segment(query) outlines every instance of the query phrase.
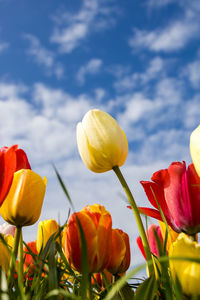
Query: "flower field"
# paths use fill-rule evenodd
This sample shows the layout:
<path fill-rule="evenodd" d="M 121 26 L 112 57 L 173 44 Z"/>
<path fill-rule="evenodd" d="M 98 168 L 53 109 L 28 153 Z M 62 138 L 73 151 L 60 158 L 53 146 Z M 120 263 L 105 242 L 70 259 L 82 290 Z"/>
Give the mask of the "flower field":
<path fill-rule="evenodd" d="M 125 134 L 117 122 L 108 113 L 95 109 L 89 111 L 77 126 L 77 144 L 80 156 L 87 168 L 95 173 L 103 173 L 109 171 L 114 171 L 128 201 L 127 210 L 131 209 L 132 217 L 135 218 L 140 235 L 135 241 L 144 257 L 144 263 L 130 270 L 131 258 L 130 240 L 128 234 L 119 228 L 112 228 L 112 216 L 101 203 L 86 206 L 77 212 L 74 207 L 66 187 L 57 169 L 55 171 L 59 182 L 72 208 L 72 212 L 62 226 L 52 219 L 38 222 L 37 240 L 27 243 L 23 239 L 23 227 L 35 224 L 40 216 L 48 180 L 33 171 L 25 152 L 16 145 L 0 148 L 0 214 L 6 222 L 0 228 L 0 299 L 70 299 L 141 300 L 165 300 L 200 299 L 200 245 L 198 241 L 198 234 L 200 230 L 200 126 L 191 133 L 190 144 L 190 152 L 193 163 L 187 166 L 184 162 L 173 162 L 165 169 L 157 171 L 153 174 L 150 181 L 140 181 L 152 208 L 137 206 L 133 195 L 119 167 L 125 164 L 128 153 L 128 142 Z M 152 224 L 148 227 L 142 222 L 141 214 L 158 220 L 159 224 Z M 138 272 L 146 268 L 147 274 L 146 278 L 138 278 Z"/>

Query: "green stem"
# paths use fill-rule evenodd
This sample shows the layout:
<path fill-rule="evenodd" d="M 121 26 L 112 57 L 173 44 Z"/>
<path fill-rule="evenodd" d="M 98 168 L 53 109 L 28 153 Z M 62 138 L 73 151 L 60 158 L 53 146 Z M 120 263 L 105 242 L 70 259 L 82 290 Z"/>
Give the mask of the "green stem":
<path fill-rule="evenodd" d="M 18 277 L 18 283 L 21 284 L 23 283 L 23 243 L 22 228 L 21 230 L 19 244 L 19 262 Z"/>
<path fill-rule="evenodd" d="M 133 211 L 138 228 L 142 241 L 144 248 L 145 253 L 147 261 L 148 271 L 149 269 L 149 274 L 153 274 L 154 273 L 153 264 L 151 253 L 149 246 L 149 245 L 146 234 L 144 228 L 139 211 L 132 194 L 118 166 L 114 166 L 113 169 L 113 170 L 117 176 L 122 186 L 123 187 L 128 199 Z"/>
<path fill-rule="evenodd" d="M 13 281 L 14 271 L 14 267 L 15 269 L 16 262 L 18 251 L 19 242 L 21 233 L 21 227 L 16 227 L 14 241 L 14 246 L 13 248 L 12 255 L 9 268 L 8 281 L 10 285 L 11 285 Z"/>

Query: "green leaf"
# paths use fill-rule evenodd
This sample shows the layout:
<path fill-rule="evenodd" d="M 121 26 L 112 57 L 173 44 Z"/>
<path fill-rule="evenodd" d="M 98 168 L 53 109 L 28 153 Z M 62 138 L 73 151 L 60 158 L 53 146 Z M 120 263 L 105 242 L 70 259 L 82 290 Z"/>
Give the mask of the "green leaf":
<path fill-rule="evenodd" d="M 123 276 L 114 283 L 116 284 L 113 284 L 107 295 L 104 300 L 113 300 L 115 295 L 126 285 L 128 280 L 141 270 L 146 266 L 146 262 L 145 264 L 142 264 L 136 267 L 127 274 Z"/>
<path fill-rule="evenodd" d="M 135 295 L 134 300 L 153 300 L 154 298 L 158 292 L 157 282 L 155 277 L 156 276 L 152 275 L 143 282 L 137 289 Z"/>
<path fill-rule="evenodd" d="M 74 211 L 75 211 L 73 204 L 73 203 L 70 196 L 64 183 L 58 171 L 54 165 L 53 166 L 54 169 L 60 184 L 64 192 L 67 197 L 70 204 Z"/>
<path fill-rule="evenodd" d="M 49 281 L 49 291 L 53 290 L 58 288 L 57 275 L 56 263 L 55 254 L 55 243 L 51 243 L 49 251 L 49 257 L 48 261 L 49 271 L 48 277 Z M 52 299 L 56 299 L 56 297 L 52 297 Z"/>

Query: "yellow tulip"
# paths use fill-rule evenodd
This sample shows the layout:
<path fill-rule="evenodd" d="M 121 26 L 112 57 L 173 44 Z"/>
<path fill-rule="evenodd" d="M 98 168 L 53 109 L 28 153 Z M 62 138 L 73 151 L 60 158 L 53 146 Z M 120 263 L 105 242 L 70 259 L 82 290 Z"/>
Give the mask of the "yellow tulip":
<path fill-rule="evenodd" d="M 200 176 L 200 124 L 192 133 L 190 137 L 190 151 L 194 166 L 198 175 Z"/>
<path fill-rule="evenodd" d="M 8 194 L 0 208 L 0 213 L 4 220 L 13 225 L 20 226 L 26 226 L 34 224 L 38 219 L 40 215 L 45 193 L 47 180 L 46 178 L 42 179 L 38 174 L 29 169 L 22 169 L 14 173 L 13 181 Z"/>
<path fill-rule="evenodd" d="M 55 220 L 51 219 L 49 220 L 40 221 L 38 225 L 37 240 L 36 244 L 37 250 L 39 253 L 41 249 L 41 248 L 45 249 L 46 244 L 53 233 L 54 233 L 59 230 L 59 226 L 57 222 Z"/>
<path fill-rule="evenodd" d="M 85 164 L 90 170 L 94 172 L 99 173 L 105 172 L 111 170 L 115 166 L 121 166 L 124 164 L 128 154 L 128 143 L 125 135 L 123 131 L 115 120 L 108 114 L 100 110 L 94 109 L 87 112 L 82 121 L 77 126 L 77 142 L 80 155 L 82 159 Z"/>
<path fill-rule="evenodd" d="M 170 260 L 170 267 L 173 273 L 176 274 L 181 284 L 184 293 L 188 295 L 200 295 L 200 264 L 195 262 L 184 260 Z M 200 245 L 196 241 L 192 241 L 185 233 L 181 233 L 176 240 L 171 246 L 169 252 L 169 257 L 186 257 L 196 259 L 194 258 L 200 259 Z"/>
<path fill-rule="evenodd" d="M 0 254 L 1 252 L 0 259 L 0 265 L 5 272 L 8 272 L 10 259 L 10 255 L 7 247 L 2 243 L 4 242 L 0 241 Z M 14 243 L 14 239 L 12 235 L 3 235 L 5 241 L 10 249 L 11 251 Z"/>

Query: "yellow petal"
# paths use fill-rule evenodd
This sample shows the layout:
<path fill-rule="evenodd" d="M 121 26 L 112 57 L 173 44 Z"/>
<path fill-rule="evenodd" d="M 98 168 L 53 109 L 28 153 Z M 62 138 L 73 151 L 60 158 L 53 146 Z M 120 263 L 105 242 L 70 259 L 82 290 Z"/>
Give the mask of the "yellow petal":
<path fill-rule="evenodd" d="M 14 176 L 12 184 L 8 194 L 2 205 L 0 209 L 0 213 L 4 219 L 6 221 L 11 224 L 18 226 L 26 226 L 34 224 L 38 219 L 40 215 L 45 193 L 46 187 L 46 182 L 47 182 L 46 178 L 42 179 L 39 175 L 31 170 L 27 169 L 22 169 L 14 173 Z"/>
<path fill-rule="evenodd" d="M 98 173 L 105 172 L 111 170 L 115 166 L 122 166 L 127 158 L 128 152 L 128 143 L 125 135 L 123 131 L 115 120 L 108 114 L 100 110 L 95 109 L 89 111 L 83 118 L 82 122 L 77 125 L 77 141 L 79 152 L 83 161 L 89 169 L 93 171 Z"/>
<path fill-rule="evenodd" d="M 195 167 L 196 171 L 200 177 L 200 124 L 192 133 L 190 137 L 190 151 L 192 159 L 193 162 Z"/>
<path fill-rule="evenodd" d="M 182 286 L 183 292 L 188 295 L 200 295 L 200 264 L 195 262 L 178 260 L 170 260 L 170 267 L 173 273 L 177 275 L 180 282 Z M 192 241 L 188 236 L 181 232 L 176 240 L 171 246 L 169 252 L 169 257 L 173 256 L 176 257 L 183 257 L 194 258 L 200 259 L 200 245 L 196 241 Z"/>
<path fill-rule="evenodd" d="M 59 227 L 58 223 L 55 220 L 52 219 L 48 220 L 40 221 L 38 225 L 37 240 L 36 244 L 37 250 L 39 253 L 41 249 L 41 248 L 45 249 L 46 244 L 51 236 L 51 235 L 57 231 L 58 231 Z"/>

